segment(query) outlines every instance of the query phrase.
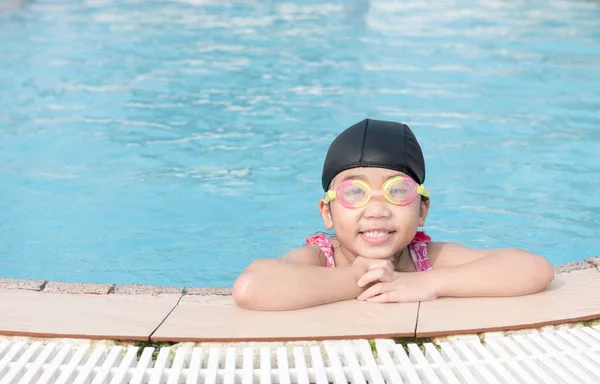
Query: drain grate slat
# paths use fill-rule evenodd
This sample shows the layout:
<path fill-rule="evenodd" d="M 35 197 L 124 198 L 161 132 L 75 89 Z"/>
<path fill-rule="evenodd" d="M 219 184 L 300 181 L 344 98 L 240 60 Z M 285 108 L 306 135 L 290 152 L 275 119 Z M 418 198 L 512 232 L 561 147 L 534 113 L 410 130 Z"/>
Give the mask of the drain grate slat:
<path fill-rule="evenodd" d="M 109 384 L 117 384 L 122 383 L 127 376 L 130 370 L 136 359 L 138 347 L 129 347 L 120 365 L 116 370 Z"/>
<path fill-rule="evenodd" d="M 311 358 L 313 365 L 313 373 L 314 377 L 311 380 L 311 382 L 315 382 L 317 384 L 328 384 L 328 379 L 326 373 L 324 363 L 321 354 L 321 349 L 317 346 L 312 346 L 310 349 Z"/>
<path fill-rule="evenodd" d="M 355 350 L 349 345 L 343 345 L 343 354 L 344 358 L 347 363 L 346 365 L 350 367 L 352 382 L 360 384 L 366 384 L 366 380 L 362 372 L 362 370 L 357 358 Z"/>
<path fill-rule="evenodd" d="M 554 330 L 532 331 L 515 335 L 488 334 L 484 343 L 477 337 L 456 337 L 435 345 L 431 343 L 400 345 L 390 340 L 377 340 L 375 353 L 367 340 L 351 341 L 327 341 L 306 346 L 300 345 L 250 346 L 246 345 L 176 346 L 161 349 L 114 346 L 99 343 L 93 346 L 85 343 L 79 345 L 35 342 L 0 340 L 0 384 L 56 383 L 87 384 L 154 383 L 158 384 L 211 383 L 275 383 L 279 384 L 336 383 L 441 383 L 445 384 L 472 383 L 600 383 L 600 326 Z"/>
<path fill-rule="evenodd" d="M 87 362 L 82 368 L 79 373 L 74 382 L 74 384 L 83 384 L 88 382 L 88 380 L 92 375 L 94 369 L 98 363 L 105 353 L 106 349 L 106 345 L 100 344 L 94 351 L 91 355 Z"/>
<path fill-rule="evenodd" d="M 109 375 L 109 373 L 118 359 L 122 349 L 119 345 L 111 349 L 106 359 L 97 372 L 92 384 L 102 384 L 105 382 L 105 378 Z"/>
<path fill-rule="evenodd" d="M 8 351 L 4 357 L 0 358 L 0 372 L 1 372 L 6 369 L 13 360 L 15 356 L 19 357 L 18 352 L 25 346 L 25 342 L 17 342 L 11 347 L 13 348 L 4 348 L 8 350 Z"/>
<path fill-rule="evenodd" d="M 293 348 L 294 360 L 296 365 L 297 375 L 297 384 L 309 384 L 309 377 L 303 348 L 297 346 Z"/>
<path fill-rule="evenodd" d="M 185 364 L 186 359 L 188 355 L 188 347 L 178 348 L 171 368 L 171 373 L 168 380 L 167 384 L 179 384 L 180 380 L 181 373 Z"/>
<path fill-rule="evenodd" d="M 423 367 L 423 371 L 428 382 L 434 384 L 442 384 L 442 382 L 435 372 L 433 365 L 430 364 L 422 353 L 420 348 L 415 344 L 409 344 L 408 347 L 410 355 L 409 355 L 411 362 Z"/>
<path fill-rule="evenodd" d="M 333 372 L 333 378 L 335 384 L 343 384 L 347 383 L 349 378 L 347 379 L 345 374 L 339 357 L 333 348 L 331 344 L 327 344 L 325 347 L 329 360 L 330 366 Z"/>
<path fill-rule="evenodd" d="M 571 384 L 579 383 L 579 381 L 575 380 L 572 375 L 568 374 L 559 360 L 557 360 L 550 354 L 545 354 L 538 349 L 530 339 L 523 336 L 516 336 L 515 339 L 526 351 L 530 356 L 534 356 L 552 372 L 553 372 L 555 378 L 560 378 L 559 382 Z"/>
<path fill-rule="evenodd" d="M 539 374 L 537 380 L 528 372 L 526 368 L 522 366 L 523 362 L 516 359 L 511 359 L 510 350 L 508 345 L 502 340 L 498 340 L 494 338 L 490 338 L 486 344 L 493 353 L 500 359 L 506 361 L 507 365 L 512 371 L 518 377 L 523 381 L 529 383 L 544 383 L 545 377 L 539 377 Z"/>
<path fill-rule="evenodd" d="M 23 374 L 18 383 L 21 384 L 27 384 L 37 382 L 43 372 L 42 365 L 45 364 L 56 347 L 58 345 L 55 343 L 48 343 L 39 355 L 35 359 L 33 363 L 27 368 L 27 372 Z M 8 379 L 5 380 L 8 381 Z"/>
<path fill-rule="evenodd" d="M 521 346 L 514 340 L 506 340 L 505 343 L 510 346 L 511 350 L 530 368 L 535 375 L 541 379 L 543 383 L 556 383 L 555 377 L 560 377 L 560 375 L 554 375 L 552 378 L 550 375 L 550 371 L 545 367 L 543 362 L 544 356 L 533 358 L 535 359 L 530 358 L 531 356 L 527 354 L 526 350 Z"/>
<path fill-rule="evenodd" d="M 385 370 L 381 372 L 385 374 L 387 380 L 392 383 L 404 383 L 404 381 L 401 377 L 399 371 L 397 370 L 392 358 L 390 355 L 388 348 L 384 346 L 377 349 L 378 353 L 378 357 L 382 362 L 384 366 Z"/>
<path fill-rule="evenodd" d="M 446 383 L 451 384 L 460 384 L 460 381 L 452 370 L 450 365 L 446 362 L 444 360 L 442 356 L 434 345 L 430 343 L 425 344 L 425 349 L 428 356 L 432 359 L 433 363 L 438 365 L 440 373 Z"/>
<path fill-rule="evenodd" d="M 404 372 L 407 376 L 407 381 L 411 384 L 417 384 L 421 383 L 419 376 L 409 357 L 401 345 L 394 345 L 393 347 L 395 354 L 399 361 L 399 365 L 404 368 Z"/>
<path fill-rule="evenodd" d="M 575 378 L 576 382 L 593 383 L 591 382 L 595 382 L 589 377 L 578 367 L 572 362 L 568 358 L 559 360 L 555 357 L 560 350 L 555 349 L 549 344 L 547 340 L 535 336 L 538 335 L 531 335 L 527 337 L 538 347 L 538 348 L 542 350 L 542 353 L 551 355 L 555 359 L 561 364 L 563 368 L 570 372 L 570 376 Z"/>
<path fill-rule="evenodd" d="M 600 351 L 589 350 L 584 343 L 587 342 L 589 346 L 589 344 L 594 343 L 585 334 L 579 330 L 575 330 L 570 334 L 561 330 L 562 331 L 557 332 L 558 335 L 573 345 L 580 351 L 583 353 L 583 356 L 581 364 L 586 368 L 591 371 L 594 376 L 600 377 L 600 366 L 596 363 L 600 361 Z M 573 357 L 577 359 L 579 357 L 575 356 Z"/>
<path fill-rule="evenodd" d="M 471 349 L 468 342 L 454 342 L 455 345 L 465 359 L 467 361 L 472 362 L 475 368 L 475 372 L 479 375 L 478 382 L 483 382 L 493 384 L 501 384 L 497 377 L 491 373 L 488 368 L 489 362 L 479 359 Z"/>
<path fill-rule="evenodd" d="M 600 377 L 600 370 L 593 361 L 588 360 L 588 354 L 584 347 L 575 339 L 569 336 L 565 337 L 558 333 L 555 335 L 549 334 L 545 337 L 548 342 L 553 344 L 553 348 L 559 351 L 570 349 L 575 349 L 581 352 L 580 354 L 574 354 L 569 357 L 579 373 L 578 377 L 583 378 L 589 375 L 583 371 L 587 371 L 596 377 Z"/>
<path fill-rule="evenodd" d="M 375 359 L 372 351 L 369 345 L 362 343 L 363 344 L 358 346 L 362 358 L 365 363 L 369 373 L 370 377 L 369 383 L 377 384 L 381 384 L 385 383 L 384 379 Z"/>
<path fill-rule="evenodd" d="M 164 373 L 169 357 L 171 351 L 171 347 L 166 347 L 160 349 L 154 368 L 151 369 L 152 373 L 150 378 L 148 382 L 150 384 L 160 384 L 164 382 L 162 381 Z"/>
<path fill-rule="evenodd" d="M 287 352 L 284 347 L 279 347 L 276 349 L 277 357 L 277 362 L 278 382 L 282 384 L 291 384 L 290 369 Z"/>
<path fill-rule="evenodd" d="M 67 364 L 61 367 L 61 373 L 55 383 L 58 384 L 62 384 L 67 383 L 69 379 L 78 367 L 81 361 L 88 350 L 90 346 L 85 344 L 80 346 Z"/>
<path fill-rule="evenodd" d="M 227 348 L 226 356 L 225 369 L 224 384 L 235 384 L 235 379 L 236 353 L 235 348 Z"/>
<path fill-rule="evenodd" d="M 478 340 L 477 342 L 471 341 L 470 346 L 473 350 L 477 351 L 484 361 L 490 362 L 493 369 L 505 382 L 511 383 L 518 382 L 518 379 L 512 375 L 510 371 L 502 364 L 502 361 L 492 354 L 491 351 L 483 347 L 483 346 Z"/>
<path fill-rule="evenodd" d="M 261 361 L 260 368 L 260 383 L 271 384 L 271 368 L 270 349 L 266 347 L 262 347 L 260 350 L 260 357 Z"/>
<path fill-rule="evenodd" d="M 37 382 L 41 384 L 52 383 L 57 379 L 56 374 L 59 370 L 62 364 L 64 359 L 68 356 L 72 349 L 71 345 L 63 345 L 59 350 L 50 363 L 44 370 L 42 375 Z"/>
<path fill-rule="evenodd" d="M 252 384 L 253 380 L 253 358 L 254 352 L 253 348 L 249 347 L 245 347 L 243 351 L 243 360 L 242 383 L 245 384 Z"/>
<path fill-rule="evenodd" d="M 155 349 L 153 347 L 149 347 L 144 349 L 142 353 L 135 369 L 130 383 L 133 384 L 139 384 L 144 383 L 149 376 L 150 368 L 152 364 L 152 357 Z"/>
<path fill-rule="evenodd" d="M 4 380 L 8 382 L 13 381 L 15 378 L 23 376 L 22 372 L 28 362 L 41 346 L 41 342 L 37 342 L 30 345 L 15 364 L 13 365 L 11 370 L 9 371 Z"/>

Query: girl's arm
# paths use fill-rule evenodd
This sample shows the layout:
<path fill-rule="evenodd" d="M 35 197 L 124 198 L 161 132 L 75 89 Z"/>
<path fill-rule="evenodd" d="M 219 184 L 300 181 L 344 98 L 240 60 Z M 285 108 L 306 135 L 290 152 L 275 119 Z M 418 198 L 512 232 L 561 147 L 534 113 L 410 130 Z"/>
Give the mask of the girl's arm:
<path fill-rule="evenodd" d="M 477 250 L 450 243 L 431 243 L 428 249 L 433 268 L 428 277 L 434 282 L 438 296 L 514 296 L 535 293 L 544 289 L 554 279 L 554 269 L 550 262 L 542 257 L 522 250 L 514 249 Z"/>
<path fill-rule="evenodd" d="M 389 280 L 377 282 L 356 298 L 373 302 L 410 302 L 431 300 L 444 296 L 465 297 L 488 296 L 514 296 L 534 293 L 543 290 L 554 278 L 553 266 L 543 257 L 516 249 L 503 249 L 483 251 L 466 248 L 457 244 L 431 243 L 428 248 L 429 257 L 433 267 L 430 271 L 414 273 L 406 272 L 395 272 Z M 360 279 L 361 284 L 371 284 L 379 277 L 374 272 L 372 275 L 366 274 Z"/>
<path fill-rule="evenodd" d="M 237 305 L 243 308 L 258 310 L 283 310 L 296 309 L 355 298 L 365 289 L 357 286 L 358 279 L 366 272 L 367 268 L 363 265 L 329 268 L 324 267 L 324 257 L 318 247 L 314 245 L 309 245 L 289 252 L 283 259 L 260 259 L 253 262 L 236 280 L 233 286 L 232 295 Z"/>

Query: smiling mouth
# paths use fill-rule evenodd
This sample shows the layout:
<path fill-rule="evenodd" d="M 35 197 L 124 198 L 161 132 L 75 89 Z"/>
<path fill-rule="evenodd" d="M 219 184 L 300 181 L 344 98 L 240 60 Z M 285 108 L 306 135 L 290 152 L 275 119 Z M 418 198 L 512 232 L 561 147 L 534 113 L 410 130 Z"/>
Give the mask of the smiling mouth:
<path fill-rule="evenodd" d="M 378 230 L 374 230 L 370 231 L 366 231 L 362 232 L 359 233 L 369 238 L 379 238 L 384 237 L 394 232 L 389 231 L 379 230 Z"/>

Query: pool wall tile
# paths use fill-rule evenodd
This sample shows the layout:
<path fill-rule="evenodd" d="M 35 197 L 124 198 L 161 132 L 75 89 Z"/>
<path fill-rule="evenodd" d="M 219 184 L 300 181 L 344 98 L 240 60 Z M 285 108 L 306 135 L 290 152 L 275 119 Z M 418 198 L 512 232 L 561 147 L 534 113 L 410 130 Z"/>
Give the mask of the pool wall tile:
<path fill-rule="evenodd" d="M 0 289 L 16 289 L 27 290 L 38 291 L 42 290 L 47 282 L 46 280 L 32 280 L 26 279 L 4 278 L 0 278 Z"/>
<path fill-rule="evenodd" d="M 83 283 L 62 282 L 53 281 L 48 282 L 43 291 L 47 293 L 57 293 L 80 294 L 109 294 L 114 285 L 112 284 Z"/>
<path fill-rule="evenodd" d="M 162 294 L 175 295 L 184 293 L 184 288 L 182 287 L 158 286 L 150 285 L 128 284 L 126 285 L 116 285 L 114 289 L 114 294 L 132 295 L 157 295 Z"/>
<path fill-rule="evenodd" d="M 188 295 L 201 295 L 205 296 L 218 295 L 231 295 L 231 287 L 210 287 L 206 288 L 192 287 L 188 287 L 185 292 Z"/>
<path fill-rule="evenodd" d="M 567 273 L 578 270 L 582 270 L 587 269 L 594 268 L 594 265 L 587 261 L 574 261 L 576 262 L 571 262 L 556 266 L 554 266 L 554 270 L 556 274 Z"/>
<path fill-rule="evenodd" d="M 598 268 L 599 266 L 600 268 L 600 256 L 597 256 L 593 257 L 586 259 L 586 263 L 587 262 L 592 265 Z"/>

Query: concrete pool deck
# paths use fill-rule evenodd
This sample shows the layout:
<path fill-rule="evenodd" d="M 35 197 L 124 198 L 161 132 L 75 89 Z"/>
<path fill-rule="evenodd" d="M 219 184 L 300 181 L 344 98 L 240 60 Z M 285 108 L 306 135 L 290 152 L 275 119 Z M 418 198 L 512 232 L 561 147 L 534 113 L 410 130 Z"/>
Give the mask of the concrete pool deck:
<path fill-rule="evenodd" d="M 557 274 L 555 279 L 545 291 L 532 295 L 504 298 L 442 298 L 429 302 L 398 304 L 376 304 L 350 300 L 301 310 L 274 312 L 259 312 L 236 308 L 228 288 L 196 288 L 50 282 L 42 280 L 21 280 L 0 278 L 0 335 L 51 338 L 76 338 L 98 340 L 123 340 L 157 342 L 213 342 L 366 339 L 401 337 L 431 337 L 524 329 L 600 318 L 600 256 L 555 267 Z"/>

